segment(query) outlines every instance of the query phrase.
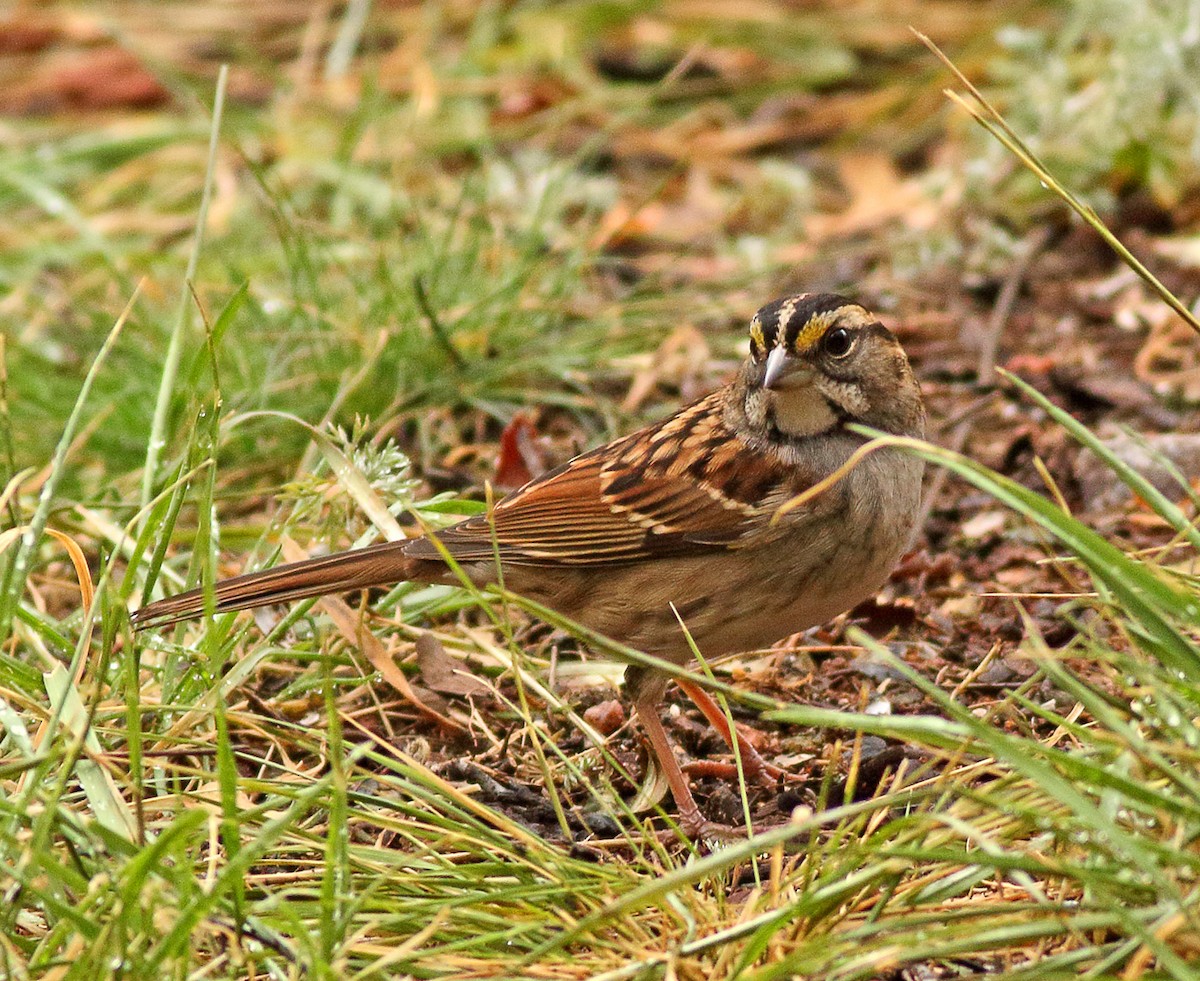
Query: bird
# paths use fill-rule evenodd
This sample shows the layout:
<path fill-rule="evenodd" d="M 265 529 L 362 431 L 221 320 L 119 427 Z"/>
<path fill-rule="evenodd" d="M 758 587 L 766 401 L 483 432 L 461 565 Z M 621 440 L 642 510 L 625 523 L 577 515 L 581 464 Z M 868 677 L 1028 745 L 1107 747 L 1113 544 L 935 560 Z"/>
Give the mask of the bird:
<path fill-rule="evenodd" d="M 833 293 L 798 293 L 765 304 L 749 322 L 749 354 L 730 382 L 664 419 L 575 457 L 496 502 L 488 511 L 429 534 L 304 560 L 219 581 L 211 590 L 216 613 L 411 581 L 460 585 L 464 573 L 479 587 L 497 583 L 626 646 L 682 666 L 694 660 L 689 636 L 706 659 L 764 649 L 778 640 L 831 619 L 875 594 L 910 544 L 920 508 L 923 462 L 893 445 L 859 457 L 840 480 L 828 481 L 868 439 L 851 424 L 903 437 L 924 437 L 925 411 L 918 381 L 896 336 L 861 304 Z M 670 677 L 660 670 L 630 665 L 625 678 L 636 715 L 669 784 L 681 829 L 694 836 L 711 827 L 697 804 L 659 716 Z M 131 615 L 134 628 L 161 627 L 204 614 L 207 595 L 197 589 L 147 604 Z M 680 685 L 730 745 L 739 736 L 704 690 L 682 679 Z M 779 776 L 747 743 L 737 744 L 748 776 Z"/>

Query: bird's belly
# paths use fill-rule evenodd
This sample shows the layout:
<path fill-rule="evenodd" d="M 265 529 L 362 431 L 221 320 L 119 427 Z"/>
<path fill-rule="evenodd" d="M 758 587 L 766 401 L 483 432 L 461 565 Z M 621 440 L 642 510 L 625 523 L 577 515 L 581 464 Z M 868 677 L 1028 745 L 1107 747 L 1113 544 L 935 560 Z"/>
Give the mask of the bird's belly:
<path fill-rule="evenodd" d="M 725 553 L 718 558 L 675 559 L 610 568 L 601 575 L 581 570 L 564 570 L 551 587 L 540 578 L 524 587 L 516 570 L 509 574 L 509 586 L 589 628 L 633 648 L 680 663 L 691 660 L 691 652 L 681 622 L 706 658 L 762 648 L 792 633 L 820 624 L 875 593 L 896 561 L 895 550 L 870 556 L 861 543 L 844 538 L 816 548 L 811 540 L 803 551 L 790 548 Z"/>

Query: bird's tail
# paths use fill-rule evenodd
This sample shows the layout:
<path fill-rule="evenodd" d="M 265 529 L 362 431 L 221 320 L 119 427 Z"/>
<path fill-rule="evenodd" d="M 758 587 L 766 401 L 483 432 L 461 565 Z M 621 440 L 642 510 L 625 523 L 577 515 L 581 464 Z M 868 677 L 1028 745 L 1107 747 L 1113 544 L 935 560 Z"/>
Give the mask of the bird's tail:
<path fill-rule="evenodd" d="M 422 563 L 404 555 L 404 542 L 388 542 L 367 547 L 287 564 L 261 571 L 248 573 L 218 582 L 213 589 L 215 612 L 238 610 L 405 581 Z M 203 589 L 192 590 L 148 604 L 131 614 L 131 621 L 135 629 L 166 626 L 203 615 L 205 608 L 205 593 Z"/>

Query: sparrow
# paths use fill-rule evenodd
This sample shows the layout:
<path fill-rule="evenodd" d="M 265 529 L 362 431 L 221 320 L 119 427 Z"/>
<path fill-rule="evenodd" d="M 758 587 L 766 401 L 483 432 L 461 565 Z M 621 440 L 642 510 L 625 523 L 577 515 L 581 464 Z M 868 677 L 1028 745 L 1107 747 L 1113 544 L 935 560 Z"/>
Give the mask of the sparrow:
<path fill-rule="evenodd" d="M 445 554 L 479 587 L 497 583 L 622 644 L 683 666 L 694 658 L 681 622 L 705 659 L 761 649 L 850 609 L 877 592 L 909 544 L 920 508 L 922 461 L 892 446 L 864 456 L 840 479 L 795 507 L 795 498 L 837 472 L 867 440 L 851 423 L 904 437 L 924 437 L 925 415 L 920 389 L 904 351 L 891 331 L 857 302 L 829 293 L 802 293 L 768 303 L 751 319 L 749 355 L 731 382 L 665 419 L 581 455 L 531 481 L 480 514 L 433 533 L 252 572 L 216 583 L 212 593 L 217 613 L 409 581 L 461 585 Z M 695 836 L 708 827 L 668 739 L 659 710 L 670 677 L 659 671 L 630 666 L 625 676 L 637 717 L 669 783 L 682 829 Z M 135 628 L 160 627 L 204 614 L 205 592 L 196 589 L 148 604 L 131 615 Z M 680 684 L 730 744 L 738 737 L 710 697 L 688 681 Z M 747 743 L 737 744 L 748 776 L 778 776 Z"/>

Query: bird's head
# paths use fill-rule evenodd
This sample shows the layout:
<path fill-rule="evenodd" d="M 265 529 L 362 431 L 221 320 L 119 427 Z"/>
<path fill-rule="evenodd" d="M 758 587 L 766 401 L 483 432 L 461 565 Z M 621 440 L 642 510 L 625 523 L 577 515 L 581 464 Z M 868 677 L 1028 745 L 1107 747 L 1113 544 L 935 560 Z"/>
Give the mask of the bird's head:
<path fill-rule="evenodd" d="M 764 306 L 755 315 L 750 324 L 750 357 L 744 371 L 746 410 L 751 417 L 758 416 L 776 432 L 794 439 L 823 433 L 850 421 L 905 435 L 922 435 L 924 412 L 919 388 L 905 355 L 894 335 L 861 305 L 835 294 L 807 293 L 780 299 Z"/>

